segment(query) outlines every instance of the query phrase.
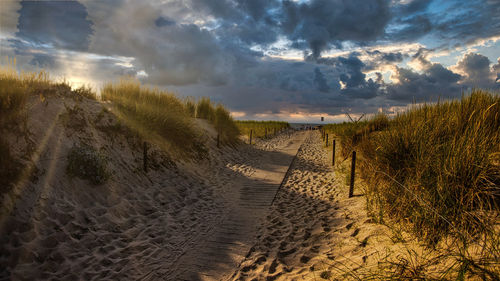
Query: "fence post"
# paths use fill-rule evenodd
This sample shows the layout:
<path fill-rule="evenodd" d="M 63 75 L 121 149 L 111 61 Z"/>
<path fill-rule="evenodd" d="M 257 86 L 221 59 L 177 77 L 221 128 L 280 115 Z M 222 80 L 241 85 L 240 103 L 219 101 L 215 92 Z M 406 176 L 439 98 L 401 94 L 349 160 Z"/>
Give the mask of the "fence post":
<path fill-rule="evenodd" d="M 265 137 L 267 140 L 267 128 L 265 128 Z"/>
<path fill-rule="evenodd" d="M 250 130 L 249 143 L 250 144 L 252 144 L 252 136 L 253 130 Z"/>
<path fill-rule="evenodd" d="M 218 132 L 217 137 L 217 148 L 220 148 L 220 135 Z"/>
<path fill-rule="evenodd" d="M 328 147 L 328 141 L 329 143 L 328 138 L 328 134 L 326 134 L 326 147 Z"/>
<path fill-rule="evenodd" d="M 143 168 L 146 173 L 148 172 L 147 161 L 147 142 L 144 141 L 143 144 Z"/>
<path fill-rule="evenodd" d="M 332 143 L 332 165 L 334 168 L 335 164 L 335 149 L 336 145 L 335 138 Z"/>
<path fill-rule="evenodd" d="M 351 179 L 349 193 L 349 198 L 353 197 L 354 184 L 355 176 L 355 167 L 356 157 L 356 153 L 357 152 L 353 151 L 352 156 L 351 174 Z"/>

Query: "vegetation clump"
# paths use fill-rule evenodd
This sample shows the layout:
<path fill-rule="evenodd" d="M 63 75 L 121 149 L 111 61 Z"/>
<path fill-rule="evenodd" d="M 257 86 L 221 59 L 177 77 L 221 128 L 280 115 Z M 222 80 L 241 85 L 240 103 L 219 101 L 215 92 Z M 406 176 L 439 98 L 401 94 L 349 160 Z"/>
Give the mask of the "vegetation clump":
<path fill-rule="evenodd" d="M 187 99 L 185 103 L 186 110 L 188 111 L 191 116 L 196 116 L 196 118 L 204 119 L 214 125 L 214 127 L 219 135 L 221 142 L 227 144 L 234 144 L 238 142 L 238 137 L 240 133 L 236 124 L 229 111 L 221 104 L 214 105 L 210 99 L 205 97 L 201 97 L 196 103 L 191 99 Z"/>
<path fill-rule="evenodd" d="M 122 114 L 121 115 L 128 126 L 134 128 L 139 127 L 144 128 L 161 136 L 183 151 L 195 151 L 200 145 L 197 140 L 198 133 L 195 128 L 193 121 L 186 109 L 182 101 L 173 94 L 157 89 L 152 89 L 141 86 L 139 81 L 132 79 L 123 79 L 116 83 L 109 83 L 105 85 L 101 93 L 103 100 L 111 101 Z"/>
<path fill-rule="evenodd" d="M 471 94 L 458 100 L 419 105 L 390 119 L 381 116 L 362 122 L 331 125 L 324 128 L 340 137 L 345 157 L 354 149 L 361 153 L 360 164 L 362 174 L 368 185 L 366 192 L 369 211 L 380 222 L 386 218 L 396 223 L 408 226 L 411 231 L 431 245 L 435 245 L 445 237 L 455 237 L 461 244 L 460 248 L 464 252 L 468 244 L 482 242 L 485 249 L 480 259 L 480 263 L 499 259 L 498 215 L 500 199 L 500 95 L 480 90 L 474 90 Z M 491 276 L 491 271 L 461 251 L 461 260 L 474 265 L 475 270 Z"/>
<path fill-rule="evenodd" d="M 78 177 L 89 181 L 93 184 L 97 185 L 105 183 L 110 178 L 110 174 L 107 168 L 107 160 L 104 155 L 91 146 L 83 144 L 74 146 L 70 149 L 67 158 L 67 165 L 66 170 L 69 175 Z"/>

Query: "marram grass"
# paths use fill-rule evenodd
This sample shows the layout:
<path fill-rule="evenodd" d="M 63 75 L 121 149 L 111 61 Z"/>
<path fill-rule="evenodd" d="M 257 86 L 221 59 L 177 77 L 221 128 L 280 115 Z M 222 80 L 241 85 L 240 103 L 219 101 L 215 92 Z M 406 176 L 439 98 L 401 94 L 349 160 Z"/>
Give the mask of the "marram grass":
<path fill-rule="evenodd" d="M 152 89 L 142 86 L 138 80 L 124 78 L 116 83 L 108 83 L 102 88 L 101 95 L 103 100 L 112 102 L 122 114 L 127 124 L 139 124 L 142 128 L 157 134 L 167 140 L 173 145 L 183 151 L 190 151 L 195 149 L 199 145 L 198 140 L 199 135 L 195 127 L 193 120 L 186 109 L 183 102 L 173 94 L 157 89 Z"/>
<path fill-rule="evenodd" d="M 457 100 L 417 106 L 390 119 L 382 115 L 363 122 L 332 125 L 325 127 L 341 138 L 345 157 L 354 149 L 362 154 L 361 162 L 362 172 L 368 183 L 367 198 L 371 211 L 382 221 L 384 216 L 409 224 L 414 232 L 429 242 L 435 243 L 448 234 L 452 234 L 469 238 L 492 231 L 498 214 L 500 198 L 500 98 L 498 94 L 475 89 L 471 94 Z"/>

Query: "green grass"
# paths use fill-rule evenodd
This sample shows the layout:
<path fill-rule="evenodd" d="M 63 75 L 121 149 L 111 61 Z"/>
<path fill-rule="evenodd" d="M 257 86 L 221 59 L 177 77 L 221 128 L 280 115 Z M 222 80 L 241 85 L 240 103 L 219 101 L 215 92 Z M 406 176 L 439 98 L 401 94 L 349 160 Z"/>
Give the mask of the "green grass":
<path fill-rule="evenodd" d="M 242 135 L 249 136 L 251 129 L 252 131 L 252 137 L 254 138 L 258 137 L 261 138 L 265 137 L 267 130 L 267 137 L 271 136 L 275 133 L 277 133 L 281 130 L 289 128 L 290 126 L 288 122 L 278 121 L 256 121 L 249 120 L 245 121 L 236 121 L 236 124 L 240 131 Z"/>
<path fill-rule="evenodd" d="M 409 110 L 390 119 L 380 115 L 364 122 L 329 125 L 324 129 L 340 138 L 344 156 L 355 150 L 360 154 L 359 165 L 363 177 L 367 184 L 366 193 L 369 211 L 380 221 L 387 219 L 386 223 L 396 223 L 405 225 L 417 236 L 433 246 L 446 237 L 454 237 L 461 243 L 453 245 L 460 250 L 461 260 L 475 265 L 482 270 L 488 270 L 466 253 L 468 243 L 481 241 L 486 250 L 479 256 L 482 261 L 499 259 L 499 235 L 497 230 L 500 196 L 500 95 L 480 90 L 475 90 L 470 94 L 458 100 L 415 106 Z M 475 240 L 482 236 L 484 240 Z"/>

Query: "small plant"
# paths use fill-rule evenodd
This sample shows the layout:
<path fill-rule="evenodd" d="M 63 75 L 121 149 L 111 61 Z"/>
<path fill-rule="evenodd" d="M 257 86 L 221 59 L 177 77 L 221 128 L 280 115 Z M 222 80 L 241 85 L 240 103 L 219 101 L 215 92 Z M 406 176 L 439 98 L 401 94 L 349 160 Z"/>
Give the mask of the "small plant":
<path fill-rule="evenodd" d="M 80 97 L 83 97 L 94 100 L 97 100 L 97 96 L 95 92 L 93 92 L 90 86 L 87 86 L 83 85 L 78 88 L 74 90 L 73 89 L 73 93 Z"/>
<path fill-rule="evenodd" d="M 84 131 L 85 127 L 87 127 L 88 123 L 83 110 L 77 103 L 73 106 L 70 106 L 66 104 L 64 104 L 66 111 L 66 112 L 61 114 L 60 117 L 66 127 L 72 129 L 76 131 Z"/>
<path fill-rule="evenodd" d="M 69 175 L 78 177 L 89 181 L 93 184 L 97 185 L 105 183 L 110 178 L 110 174 L 107 168 L 107 160 L 104 155 L 91 146 L 83 144 L 77 146 L 73 146 L 70 150 L 67 157 L 67 166 L 66 170 Z"/>

